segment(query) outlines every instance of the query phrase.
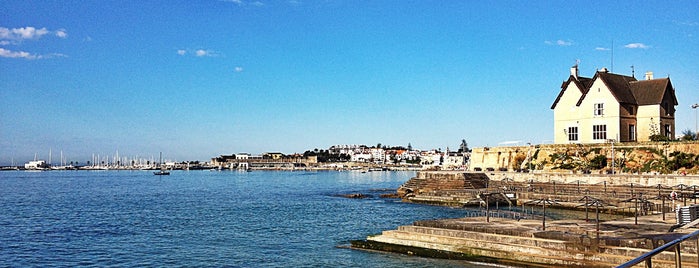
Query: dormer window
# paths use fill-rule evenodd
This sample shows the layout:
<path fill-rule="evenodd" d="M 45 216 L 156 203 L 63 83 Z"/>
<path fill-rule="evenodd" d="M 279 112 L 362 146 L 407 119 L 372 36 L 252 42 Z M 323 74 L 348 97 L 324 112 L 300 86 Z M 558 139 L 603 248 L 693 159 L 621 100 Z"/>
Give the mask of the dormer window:
<path fill-rule="evenodd" d="M 603 116 L 604 114 L 604 107 L 603 103 L 595 103 L 594 106 L 594 116 Z"/>

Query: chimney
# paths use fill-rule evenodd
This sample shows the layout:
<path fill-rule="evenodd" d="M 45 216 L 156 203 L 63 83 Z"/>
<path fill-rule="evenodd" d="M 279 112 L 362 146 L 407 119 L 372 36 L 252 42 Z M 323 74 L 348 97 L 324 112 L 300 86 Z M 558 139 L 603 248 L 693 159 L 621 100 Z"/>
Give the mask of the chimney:
<path fill-rule="evenodd" d="M 578 79 L 578 66 L 577 64 L 573 66 L 572 66 L 570 70 L 570 75 L 574 77 L 576 79 Z"/>
<path fill-rule="evenodd" d="M 645 73 L 645 80 L 652 80 L 653 78 L 653 72 L 649 71 Z"/>

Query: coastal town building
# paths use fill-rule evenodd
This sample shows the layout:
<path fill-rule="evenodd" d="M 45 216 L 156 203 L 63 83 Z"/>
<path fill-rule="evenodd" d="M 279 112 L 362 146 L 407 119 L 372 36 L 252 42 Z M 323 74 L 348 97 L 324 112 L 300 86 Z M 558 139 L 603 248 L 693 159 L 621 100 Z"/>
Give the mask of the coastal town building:
<path fill-rule="evenodd" d="M 603 143 L 612 140 L 620 142 L 647 141 L 654 135 L 662 135 L 672 140 L 675 136 L 675 107 L 678 103 L 670 78 L 653 79 L 653 72 L 646 72 L 644 80 L 638 80 L 634 77 L 611 73 L 605 67 L 597 71 L 592 78 L 578 76 L 578 65 L 571 67 L 569 78 L 561 86 L 561 90 L 551 107 L 554 113 L 554 140 L 555 144 L 580 143 Z"/>

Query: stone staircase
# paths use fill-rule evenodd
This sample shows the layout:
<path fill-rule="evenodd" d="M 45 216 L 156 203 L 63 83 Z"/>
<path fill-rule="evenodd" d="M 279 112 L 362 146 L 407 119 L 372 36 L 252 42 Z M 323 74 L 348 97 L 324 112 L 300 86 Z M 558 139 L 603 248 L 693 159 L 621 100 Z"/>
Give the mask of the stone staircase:
<path fill-rule="evenodd" d="M 585 235 L 555 231 L 542 231 L 534 227 L 538 223 L 506 224 L 502 222 L 476 222 L 466 219 L 451 219 L 447 221 L 440 220 L 420 221 L 412 225 L 402 226 L 395 230 L 384 231 L 379 235 L 367 237 L 367 243 L 379 243 L 382 250 L 410 254 L 430 256 L 431 253 L 424 254 L 425 249 L 443 257 L 531 267 L 614 267 L 649 251 L 650 249 L 607 245 Z M 674 252 L 668 251 L 657 255 L 653 260 L 653 267 L 674 267 Z M 683 249 L 683 267 L 697 267 L 697 258 L 696 249 Z"/>

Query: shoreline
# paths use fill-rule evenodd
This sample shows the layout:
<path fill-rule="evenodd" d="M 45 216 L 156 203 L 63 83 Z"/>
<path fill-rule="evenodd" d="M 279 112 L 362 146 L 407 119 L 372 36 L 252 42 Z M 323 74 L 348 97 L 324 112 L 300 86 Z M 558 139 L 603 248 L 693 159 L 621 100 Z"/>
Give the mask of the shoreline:
<path fill-rule="evenodd" d="M 558 266 L 583 267 L 610 267 L 619 265 L 669 241 L 674 237 L 687 233 L 688 229 L 677 230 L 674 207 L 696 204 L 698 187 L 687 186 L 698 176 L 670 175 L 608 175 L 496 172 L 481 173 L 436 171 L 432 172 L 421 171 L 399 188 L 398 193 L 405 202 L 447 206 L 483 206 L 482 217 L 471 217 L 420 221 L 352 242 L 352 248 L 379 250 L 426 257 L 453 258 L 476 260 L 480 258 L 491 263 L 510 263 L 519 267 L 545 267 Z M 544 214 L 546 207 L 578 211 L 575 217 L 554 220 Z M 683 257 L 687 262 L 696 263 L 698 248 L 692 243 L 682 247 Z M 675 258 L 668 253 L 654 258 L 654 266 L 661 267 Z M 500 205 L 507 214 L 503 219 L 491 216 Z M 586 208 L 585 218 L 581 218 L 581 212 Z M 604 220 L 594 220 L 602 213 Z"/>

